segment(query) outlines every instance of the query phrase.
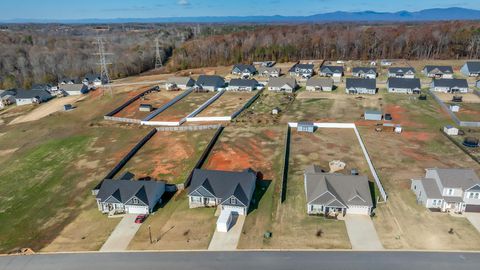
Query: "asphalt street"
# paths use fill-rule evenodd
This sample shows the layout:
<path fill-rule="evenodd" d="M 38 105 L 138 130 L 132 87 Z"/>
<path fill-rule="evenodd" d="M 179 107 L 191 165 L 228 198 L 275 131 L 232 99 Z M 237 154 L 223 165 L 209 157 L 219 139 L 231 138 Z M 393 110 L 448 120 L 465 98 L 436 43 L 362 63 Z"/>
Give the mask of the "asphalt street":
<path fill-rule="evenodd" d="M 88 253 L 66 254 L 51 254 L 24 256 L 0 256 L 0 270 L 51 270 L 55 269 L 68 270 L 100 269 L 105 270 L 134 270 L 155 269 L 182 270 L 188 269 L 203 270 L 221 269 L 238 270 L 252 269 L 273 270 L 289 270 L 296 269 L 307 270 L 311 269 L 320 270 L 324 269 L 333 270 L 378 270 L 382 269 L 395 270 L 399 269 L 412 270 L 448 270 L 479 269 L 480 261 L 480 253 L 456 253 L 450 252 L 446 253 L 430 252 L 386 252 L 310 251 L 303 252 L 299 251 L 285 251 L 277 252 L 273 251 L 233 252 L 141 252 L 119 253 Z"/>

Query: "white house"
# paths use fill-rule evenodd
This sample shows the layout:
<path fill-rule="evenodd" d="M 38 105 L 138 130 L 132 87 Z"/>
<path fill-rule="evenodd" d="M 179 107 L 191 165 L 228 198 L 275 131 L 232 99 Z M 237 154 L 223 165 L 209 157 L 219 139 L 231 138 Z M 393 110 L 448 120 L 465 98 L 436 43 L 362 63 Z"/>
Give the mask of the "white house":
<path fill-rule="evenodd" d="M 256 90 L 257 85 L 259 84 L 258 81 L 257 81 L 253 79 L 231 79 L 227 88 L 228 91 L 251 91 Z"/>
<path fill-rule="evenodd" d="M 415 78 L 415 69 L 411 67 L 392 67 L 388 69 L 388 77 L 391 78 L 407 78 L 411 79 Z"/>
<path fill-rule="evenodd" d="M 233 66 L 231 73 L 233 75 L 235 75 L 245 79 L 248 78 L 253 77 L 256 72 L 257 72 L 256 68 L 252 65 L 241 64 L 237 64 Z"/>
<path fill-rule="evenodd" d="M 347 78 L 346 81 L 346 93 L 351 94 L 372 94 L 370 95 L 376 94 L 376 80 L 374 79 L 352 78 Z"/>
<path fill-rule="evenodd" d="M 447 135 L 454 136 L 458 135 L 459 131 L 457 128 L 450 125 L 448 125 L 444 127 L 443 130 Z"/>
<path fill-rule="evenodd" d="M 279 77 L 281 78 L 270 78 L 268 84 L 268 90 L 273 91 L 278 91 L 290 93 L 294 92 L 297 88 L 298 86 L 296 80 L 293 78 L 283 77 Z"/>
<path fill-rule="evenodd" d="M 312 64 L 296 64 L 290 68 L 289 72 L 290 76 L 294 76 L 299 77 L 306 79 L 307 79 L 313 76 L 314 70 L 314 65 Z"/>
<path fill-rule="evenodd" d="M 60 90 L 67 94 L 68 95 L 79 95 L 86 94 L 89 92 L 89 88 L 87 85 L 83 84 L 62 84 L 64 85 L 60 85 Z"/>
<path fill-rule="evenodd" d="M 355 77 L 359 78 L 372 79 L 376 79 L 377 75 L 377 73 L 376 68 L 372 67 L 356 67 L 352 69 L 352 75 Z"/>
<path fill-rule="evenodd" d="M 467 61 L 462 67 L 460 70 L 463 75 L 471 77 L 476 77 L 480 76 L 480 61 Z"/>
<path fill-rule="evenodd" d="M 468 87 L 468 83 L 466 79 L 433 79 L 431 86 L 431 90 L 436 92 L 451 93 L 468 93 L 469 88 Z"/>
<path fill-rule="evenodd" d="M 334 216 L 350 214 L 370 215 L 372 213 L 373 203 L 368 179 L 366 176 L 352 175 L 345 175 L 337 173 L 324 173 L 318 166 L 312 165 L 305 169 L 304 176 L 304 183 L 307 202 L 307 213 L 311 215 L 317 215 Z"/>
<path fill-rule="evenodd" d="M 466 212 L 480 212 L 480 180 L 473 169 L 445 169 L 433 168 L 426 170 L 425 178 L 411 180 L 411 189 L 415 194 L 417 199 L 417 203 L 431 209 L 436 209 L 445 212 L 463 213 Z"/>
<path fill-rule="evenodd" d="M 53 97 L 48 91 L 44 90 L 27 90 L 17 89 L 16 92 L 15 97 L 15 101 L 18 106 L 32 104 L 39 104 L 47 101 L 53 98 Z"/>
<path fill-rule="evenodd" d="M 332 91 L 333 89 L 333 79 L 331 78 L 309 78 L 306 83 L 306 90 L 309 91 Z"/>
<path fill-rule="evenodd" d="M 189 77 L 169 77 L 165 85 L 167 90 L 174 90 L 178 89 L 185 90 L 189 88 L 194 87 L 196 81 Z"/>
<path fill-rule="evenodd" d="M 453 68 L 450 66 L 438 66 L 428 65 L 424 67 L 423 72 L 426 76 L 433 78 L 453 79 Z"/>
<path fill-rule="evenodd" d="M 389 93 L 396 93 L 415 94 L 419 94 L 421 91 L 421 84 L 420 79 L 416 78 L 411 79 L 405 78 L 392 77 L 387 80 L 387 88 Z"/>

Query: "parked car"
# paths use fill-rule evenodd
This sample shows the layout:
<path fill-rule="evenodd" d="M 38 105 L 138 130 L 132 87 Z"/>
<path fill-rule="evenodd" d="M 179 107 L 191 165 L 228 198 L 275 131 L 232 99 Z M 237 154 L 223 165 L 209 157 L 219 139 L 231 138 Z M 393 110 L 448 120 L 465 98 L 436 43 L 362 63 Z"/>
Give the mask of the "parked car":
<path fill-rule="evenodd" d="M 149 215 L 143 214 L 139 215 L 138 215 L 135 220 L 136 221 L 134 222 L 139 224 L 144 222 L 148 216 Z"/>
<path fill-rule="evenodd" d="M 393 119 L 391 115 L 392 114 L 385 114 L 384 119 L 390 121 Z"/>

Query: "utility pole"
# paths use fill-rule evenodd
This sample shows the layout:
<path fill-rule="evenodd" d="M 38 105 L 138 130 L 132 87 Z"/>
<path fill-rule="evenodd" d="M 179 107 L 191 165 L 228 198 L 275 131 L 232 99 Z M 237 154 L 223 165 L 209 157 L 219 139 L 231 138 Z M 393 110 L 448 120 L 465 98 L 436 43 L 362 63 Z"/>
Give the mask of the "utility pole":
<path fill-rule="evenodd" d="M 99 61 L 96 65 L 100 65 L 100 69 L 101 71 L 100 75 L 102 82 L 107 84 L 107 87 L 111 95 L 113 95 L 113 93 L 112 89 L 109 85 L 110 81 L 110 77 L 108 69 L 108 65 L 109 65 L 113 64 L 108 62 L 107 61 L 106 59 L 107 55 L 112 55 L 114 54 L 105 52 L 105 47 L 103 37 L 99 36 L 96 39 L 96 43 L 98 47 L 98 53 L 94 54 L 99 56 Z"/>
<path fill-rule="evenodd" d="M 155 39 L 155 50 L 156 54 L 155 59 L 155 69 L 158 69 L 162 67 L 163 65 L 163 61 L 162 56 L 160 52 L 159 39 L 157 36 Z"/>
<path fill-rule="evenodd" d="M 149 232 L 150 244 L 153 244 L 152 236 L 151 229 L 151 225 L 149 225 L 148 228 Z"/>

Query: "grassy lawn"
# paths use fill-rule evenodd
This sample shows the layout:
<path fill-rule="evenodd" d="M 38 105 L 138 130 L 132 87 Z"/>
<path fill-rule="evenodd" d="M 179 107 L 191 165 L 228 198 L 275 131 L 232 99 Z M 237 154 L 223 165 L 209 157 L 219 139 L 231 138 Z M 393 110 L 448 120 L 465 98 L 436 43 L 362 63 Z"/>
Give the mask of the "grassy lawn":
<path fill-rule="evenodd" d="M 242 124 L 250 126 L 260 126 L 276 124 L 278 123 L 280 118 L 289 108 L 291 104 L 294 100 L 294 94 L 281 93 L 277 93 L 266 90 L 264 90 L 254 103 L 247 109 L 242 112 L 234 121 L 234 122 L 238 124 Z M 278 108 L 281 112 L 277 115 L 272 115 L 271 113 L 273 108 Z"/>

